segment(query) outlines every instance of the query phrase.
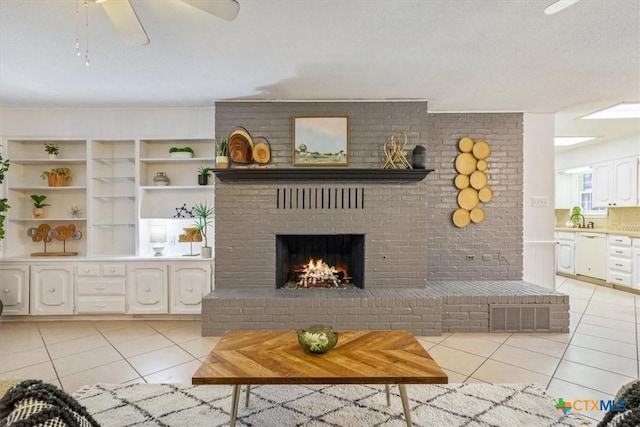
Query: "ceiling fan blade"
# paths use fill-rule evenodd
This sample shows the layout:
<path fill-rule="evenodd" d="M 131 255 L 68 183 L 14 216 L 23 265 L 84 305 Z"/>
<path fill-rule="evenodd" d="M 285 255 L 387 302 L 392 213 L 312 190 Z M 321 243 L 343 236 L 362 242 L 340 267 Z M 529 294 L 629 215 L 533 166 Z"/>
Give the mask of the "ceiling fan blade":
<path fill-rule="evenodd" d="M 110 20 L 121 37 L 130 44 L 145 45 L 150 42 L 143 27 L 129 1 L 130 0 L 107 0 L 101 3 L 101 4 Z"/>
<path fill-rule="evenodd" d="M 235 0 L 182 0 L 183 2 L 222 19 L 229 21 L 233 21 L 238 15 L 240 7 L 239 3 Z"/>
<path fill-rule="evenodd" d="M 561 11 L 570 6 L 578 2 L 580 0 L 558 0 L 556 1 L 545 8 L 544 13 L 548 15 L 551 15 Z"/>

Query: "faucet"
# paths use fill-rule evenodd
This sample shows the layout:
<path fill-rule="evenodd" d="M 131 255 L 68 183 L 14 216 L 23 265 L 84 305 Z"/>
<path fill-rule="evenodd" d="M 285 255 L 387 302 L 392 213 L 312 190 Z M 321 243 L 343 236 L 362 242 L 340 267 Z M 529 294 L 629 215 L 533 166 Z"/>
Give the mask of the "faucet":
<path fill-rule="evenodd" d="M 581 217 L 582 219 L 582 224 L 578 224 L 577 227 L 578 228 L 587 228 L 585 222 L 585 217 L 581 214 L 577 214 L 572 216 L 572 219 Z"/>

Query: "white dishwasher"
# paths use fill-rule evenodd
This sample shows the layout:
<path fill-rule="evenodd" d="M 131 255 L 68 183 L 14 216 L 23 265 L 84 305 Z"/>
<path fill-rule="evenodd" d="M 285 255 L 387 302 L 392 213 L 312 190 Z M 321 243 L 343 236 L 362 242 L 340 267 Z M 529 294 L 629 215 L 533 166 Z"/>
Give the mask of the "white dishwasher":
<path fill-rule="evenodd" d="M 606 235 L 597 233 L 580 232 L 576 234 L 575 249 L 576 253 L 575 258 L 575 270 L 577 275 L 582 275 L 599 279 L 606 280 L 607 268 L 607 248 Z"/>

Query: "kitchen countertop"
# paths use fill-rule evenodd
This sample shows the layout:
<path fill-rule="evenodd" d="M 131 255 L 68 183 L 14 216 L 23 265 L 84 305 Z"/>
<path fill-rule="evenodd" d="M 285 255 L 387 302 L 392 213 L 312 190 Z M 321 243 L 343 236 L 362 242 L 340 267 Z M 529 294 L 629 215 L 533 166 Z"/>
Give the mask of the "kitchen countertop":
<path fill-rule="evenodd" d="M 626 236 L 634 238 L 640 238 L 640 230 L 622 230 L 610 228 L 603 228 L 605 227 L 597 228 L 577 228 L 559 227 L 555 227 L 555 231 L 566 232 L 575 232 L 573 233 L 581 232 L 596 233 L 617 235 Z"/>

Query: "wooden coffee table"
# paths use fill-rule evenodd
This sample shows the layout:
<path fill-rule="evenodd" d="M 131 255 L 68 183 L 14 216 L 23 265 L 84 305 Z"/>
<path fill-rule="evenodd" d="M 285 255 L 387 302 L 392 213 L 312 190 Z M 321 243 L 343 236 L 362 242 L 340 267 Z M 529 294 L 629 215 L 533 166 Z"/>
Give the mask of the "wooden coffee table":
<path fill-rule="evenodd" d="M 398 384 L 407 426 L 412 426 L 406 388 L 406 384 L 446 384 L 449 378 L 409 331 L 352 331 L 340 332 L 337 347 L 322 355 L 308 354 L 299 347 L 295 331 L 246 331 L 225 333 L 192 378 L 192 384 L 234 385 L 233 391 L 230 426 L 235 426 L 241 384 L 375 384 Z"/>

